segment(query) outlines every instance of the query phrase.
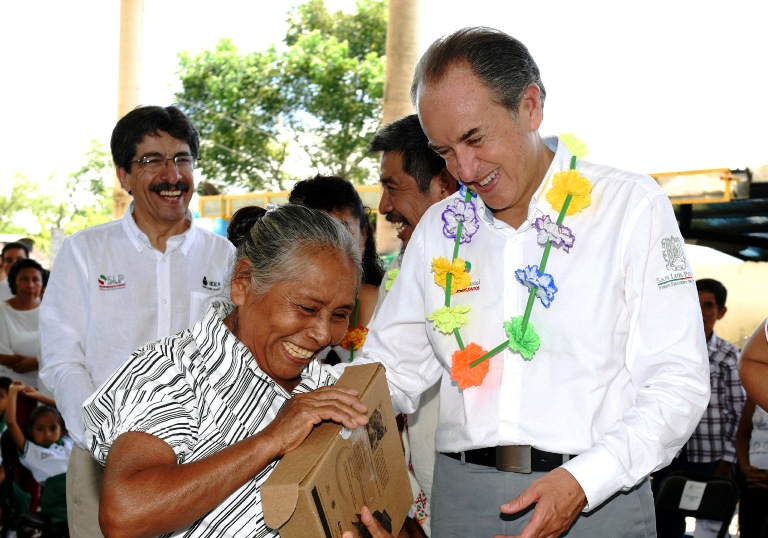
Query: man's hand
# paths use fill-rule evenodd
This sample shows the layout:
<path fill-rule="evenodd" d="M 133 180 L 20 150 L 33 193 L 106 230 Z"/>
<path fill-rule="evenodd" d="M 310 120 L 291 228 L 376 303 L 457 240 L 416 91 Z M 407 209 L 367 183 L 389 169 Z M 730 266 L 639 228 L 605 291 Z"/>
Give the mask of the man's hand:
<path fill-rule="evenodd" d="M 361 519 L 372 537 L 373 538 L 395 538 L 391 534 L 384 530 L 372 515 L 368 507 L 364 506 L 361 509 Z M 343 533 L 342 538 L 354 538 L 354 533 L 347 531 Z M 407 531 L 404 535 L 402 530 L 398 537 L 399 538 L 408 538 Z"/>
<path fill-rule="evenodd" d="M 719 461 L 713 473 L 714 476 L 722 478 L 730 479 L 732 475 L 731 470 L 731 463 L 727 461 L 723 460 L 719 460 Z"/>
<path fill-rule="evenodd" d="M 745 477 L 747 487 L 751 489 L 768 489 L 768 470 L 760 469 L 750 465 L 746 470 L 742 470 Z"/>
<path fill-rule="evenodd" d="M 522 511 L 532 504 L 536 504 L 532 517 L 520 535 L 520 538 L 543 538 L 559 536 L 568 530 L 586 505 L 586 495 L 577 481 L 565 468 L 557 468 L 534 482 L 522 493 L 514 499 L 500 507 L 502 513 L 513 514 Z M 496 538 L 505 538 L 498 534 Z"/>

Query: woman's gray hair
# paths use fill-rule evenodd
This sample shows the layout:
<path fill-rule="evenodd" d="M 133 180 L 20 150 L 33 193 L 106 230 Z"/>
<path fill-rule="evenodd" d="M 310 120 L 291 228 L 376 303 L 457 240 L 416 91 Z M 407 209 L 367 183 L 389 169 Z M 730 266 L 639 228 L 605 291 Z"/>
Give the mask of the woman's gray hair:
<path fill-rule="evenodd" d="M 525 90 L 532 84 L 537 85 L 540 91 L 540 99 L 542 108 L 547 95 L 541 79 L 539 68 L 525 45 L 516 39 L 501 31 L 485 27 L 468 27 L 436 40 L 423 55 L 416 66 L 411 87 L 411 97 L 415 106 L 418 92 L 420 86 L 440 81 L 450 68 L 458 64 L 466 64 L 474 74 L 489 90 L 494 100 L 517 117 L 519 104 Z"/>
<path fill-rule="evenodd" d="M 237 262 L 246 257 L 252 263 L 251 276 L 252 291 L 258 295 L 266 294 L 273 285 L 277 283 L 300 279 L 304 269 L 316 254 L 336 251 L 340 257 L 352 260 L 355 270 L 355 279 L 359 290 L 362 277 L 362 257 L 359 245 L 341 221 L 324 212 L 299 205 L 287 204 L 274 209 L 270 209 L 251 229 L 237 251 Z"/>

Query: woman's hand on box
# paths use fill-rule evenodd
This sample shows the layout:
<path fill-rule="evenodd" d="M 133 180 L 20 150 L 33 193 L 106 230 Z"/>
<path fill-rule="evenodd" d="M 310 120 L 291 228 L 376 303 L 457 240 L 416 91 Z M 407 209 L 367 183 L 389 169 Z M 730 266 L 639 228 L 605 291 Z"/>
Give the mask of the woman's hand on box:
<path fill-rule="evenodd" d="M 351 429 L 367 424 L 366 408 L 357 397 L 359 393 L 353 389 L 330 386 L 319 388 L 311 392 L 297 395 L 291 398 L 281 410 L 275 419 L 264 429 L 263 434 L 268 435 L 273 434 L 280 444 L 276 456 L 280 457 L 299 446 L 309 434 L 316 425 L 324 421 L 332 421 Z"/>

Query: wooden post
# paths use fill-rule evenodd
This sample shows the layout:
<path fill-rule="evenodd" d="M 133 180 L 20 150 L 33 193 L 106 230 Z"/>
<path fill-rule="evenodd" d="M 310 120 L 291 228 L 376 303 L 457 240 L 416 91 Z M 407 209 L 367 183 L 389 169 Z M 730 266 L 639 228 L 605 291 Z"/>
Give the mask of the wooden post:
<path fill-rule="evenodd" d="M 140 103 L 139 98 L 141 75 L 141 67 L 144 7 L 144 0 L 121 0 L 120 21 L 119 69 L 117 119 L 121 118 Z M 125 212 L 130 202 L 130 197 L 127 192 L 123 190 L 115 175 L 113 190 L 113 219 L 121 218 Z"/>

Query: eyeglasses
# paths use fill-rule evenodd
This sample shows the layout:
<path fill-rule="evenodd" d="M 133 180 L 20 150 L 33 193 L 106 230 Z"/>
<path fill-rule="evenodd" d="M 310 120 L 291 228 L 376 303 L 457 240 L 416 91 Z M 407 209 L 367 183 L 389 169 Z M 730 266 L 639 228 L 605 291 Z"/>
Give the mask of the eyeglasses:
<path fill-rule="evenodd" d="M 144 169 L 149 172 L 160 172 L 166 170 L 168 161 L 172 161 L 178 171 L 192 171 L 198 159 L 191 155 L 178 155 L 173 157 L 167 158 L 161 155 L 149 155 L 136 160 L 130 161 L 138 164 Z"/>

